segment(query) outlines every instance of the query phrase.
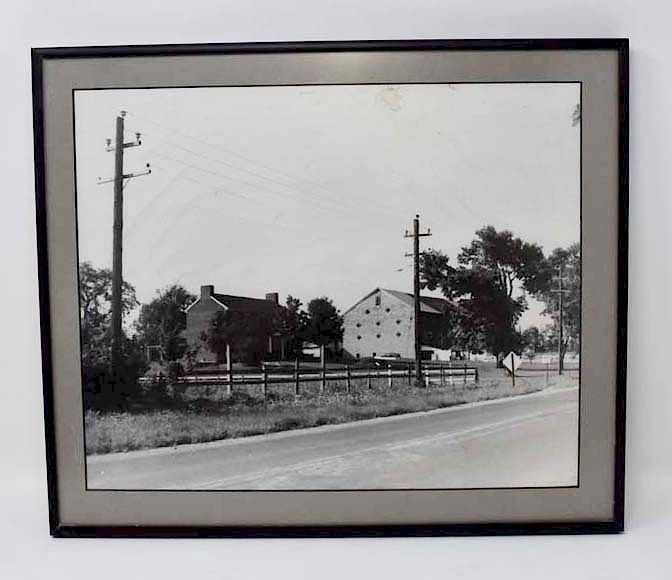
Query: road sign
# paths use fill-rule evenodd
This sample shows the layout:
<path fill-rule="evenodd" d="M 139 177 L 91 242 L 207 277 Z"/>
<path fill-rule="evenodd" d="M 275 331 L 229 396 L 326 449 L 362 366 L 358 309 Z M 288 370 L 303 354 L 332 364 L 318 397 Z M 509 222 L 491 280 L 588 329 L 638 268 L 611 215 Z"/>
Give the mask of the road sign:
<path fill-rule="evenodd" d="M 522 363 L 522 358 L 515 353 L 511 352 L 507 354 L 503 361 L 503 365 L 512 373 L 519 368 Z"/>

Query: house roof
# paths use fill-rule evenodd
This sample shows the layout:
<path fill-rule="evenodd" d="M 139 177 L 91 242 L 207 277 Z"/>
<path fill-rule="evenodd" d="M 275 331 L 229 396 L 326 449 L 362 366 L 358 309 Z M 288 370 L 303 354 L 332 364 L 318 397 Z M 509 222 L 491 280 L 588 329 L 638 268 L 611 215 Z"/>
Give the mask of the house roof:
<path fill-rule="evenodd" d="M 226 310 L 230 309 L 240 312 L 252 312 L 267 315 L 273 315 L 282 306 L 270 300 L 231 295 L 214 293 L 208 297 Z M 200 297 L 190 304 L 185 310 L 186 313 L 196 304 L 203 299 Z"/>
<path fill-rule="evenodd" d="M 271 314 L 281 307 L 274 302 L 270 300 L 214 293 L 213 296 L 215 300 L 229 309 L 240 311 L 264 313 Z"/>
<path fill-rule="evenodd" d="M 456 308 L 457 306 L 452 302 L 444 298 L 438 297 L 424 296 L 420 295 L 420 307 L 422 312 L 433 314 L 442 314 L 446 308 Z M 366 295 L 347 310 L 344 314 L 350 311 L 363 301 L 378 292 L 384 292 L 389 294 L 412 307 L 414 306 L 413 299 L 413 294 L 391 289 L 377 288 Z"/>

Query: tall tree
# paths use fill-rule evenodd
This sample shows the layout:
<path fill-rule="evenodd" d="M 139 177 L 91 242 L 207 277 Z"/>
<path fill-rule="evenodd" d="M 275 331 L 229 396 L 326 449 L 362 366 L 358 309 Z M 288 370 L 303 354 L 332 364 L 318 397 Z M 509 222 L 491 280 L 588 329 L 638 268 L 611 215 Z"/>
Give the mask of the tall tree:
<path fill-rule="evenodd" d="M 79 274 L 80 325 L 83 364 L 93 366 L 108 365 L 110 360 L 111 342 L 110 328 L 111 320 L 111 309 L 112 275 L 110 269 L 98 269 L 88 262 L 80 263 Z M 122 312 L 124 317 L 138 305 L 134 289 L 129 283 L 124 282 L 122 288 Z"/>
<path fill-rule="evenodd" d="M 500 277 L 493 272 L 482 269 L 470 269 L 461 267 L 454 277 L 454 292 L 460 297 L 458 302 L 463 312 L 462 325 L 468 328 L 466 335 L 469 339 L 468 345 L 479 350 L 486 350 L 495 354 L 499 363 L 506 353 L 520 348 L 520 335 L 515 327 L 520 316 L 526 308 L 526 302 L 524 296 L 513 298 L 499 285 Z"/>
<path fill-rule="evenodd" d="M 491 225 L 476 231 L 476 238 L 458 254 L 458 268 L 451 267 L 447 255 L 437 250 L 426 251 L 420 264 L 423 287 L 441 290 L 446 297 L 456 301 L 460 307 L 458 340 L 463 348 L 474 350 L 487 349 L 497 356 L 498 360 L 510 350 L 518 350 L 521 345 L 521 337 L 515 326 L 527 306 L 524 291 L 534 293 L 546 287 L 549 275 L 545 258 L 541 249 L 538 245 L 525 242 L 507 230 L 499 232 Z"/>
<path fill-rule="evenodd" d="M 308 316 L 303 334 L 305 340 L 309 341 L 321 346 L 341 339 L 343 335 L 343 319 L 338 310 L 330 299 L 325 297 L 320 297 L 310 301 L 307 306 L 307 312 Z"/>
<path fill-rule="evenodd" d="M 121 375 L 113 378 L 110 374 L 111 338 L 111 309 L 112 275 L 110 269 L 98 269 L 88 262 L 83 262 L 79 268 L 79 288 L 81 355 L 83 380 L 85 392 L 85 402 L 87 406 L 108 404 L 115 395 L 126 393 L 133 388 L 138 375 L 142 370 L 144 363 L 137 341 L 124 333 L 122 340 L 122 352 L 125 360 L 124 371 Z M 134 288 L 125 281 L 122 286 L 122 316 L 128 315 L 138 304 Z"/>
<path fill-rule="evenodd" d="M 430 248 L 420 254 L 420 274 L 421 288 L 433 291 L 439 289 L 448 298 L 452 298 L 454 294 L 454 277 L 456 274 L 456 269 L 450 265 L 449 257 L 442 251 Z"/>
<path fill-rule="evenodd" d="M 566 248 L 557 248 L 548 256 L 546 270 L 548 274 L 545 283 L 536 294 L 537 298 L 544 303 L 543 313 L 553 318 L 553 324 L 547 330 L 549 342 L 549 348 L 558 349 L 560 359 L 559 364 L 562 368 L 565 355 L 570 348 L 578 350 L 580 346 L 581 302 L 581 260 L 580 245 L 576 243 Z M 559 322 L 560 298 L 560 275 L 562 275 L 562 327 L 563 341 L 559 344 L 560 330 Z"/>
<path fill-rule="evenodd" d="M 521 338 L 522 342 L 522 347 L 533 356 L 533 355 L 546 349 L 546 340 L 544 335 L 540 329 L 534 325 L 522 332 Z"/>
<path fill-rule="evenodd" d="M 531 244 L 513 236 L 512 232 L 507 230 L 499 232 L 492 226 L 486 226 L 476 232 L 476 237 L 469 246 L 463 248 L 458 256 L 459 265 L 475 270 L 483 270 L 494 277 L 493 282 L 510 298 L 519 284 L 526 292 L 534 293 L 542 289 L 547 282 L 548 276 L 545 259 L 542 249 L 536 244 Z"/>
<path fill-rule="evenodd" d="M 285 304 L 285 308 L 278 309 L 274 325 L 277 332 L 288 341 L 288 346 L 284 356 L 292 358 L 300 356 L 302 349 L 303 336 L 308 322 L 308 315 L 302 308 L 302 302 L 298 299 L 288 294 Z"/>
<path fill-rule="evenodd" d="M 186 317 L 185 308 L 196 299 L 196 295 L 189 293 L 182 285 L 174 284 L 157 292 L 157 296 L 147 304 L 142 305 L 136 326 L 140 342 L 146 347 L 159 346 L 167 363 L 179 360 L 186 353 L 187 345 L 183 332 L 186 326 Z"/>

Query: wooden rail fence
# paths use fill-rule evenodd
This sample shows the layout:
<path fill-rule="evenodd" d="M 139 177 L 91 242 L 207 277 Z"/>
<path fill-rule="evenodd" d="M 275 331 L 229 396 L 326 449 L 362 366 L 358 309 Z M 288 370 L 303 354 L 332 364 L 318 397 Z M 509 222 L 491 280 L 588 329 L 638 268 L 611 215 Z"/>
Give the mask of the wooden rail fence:
<path fill-rule="evenodd" d="M 329 382 L 340 381 L 345 382 L 345 390 L 349 393 L 355 380 L 365 380 L 368 388 L 372 388 L 372 379 L 385 379 L 389 388 L 393 387 L 393 380 L 401 378 L 409 385 L 413 384 L 414 370 L 412 365 L 389 364 L 370 368 L 353 367 L 349 365 L 327 368 L 301 368 L 297 361 L 292 368 L 263 365 L 261 369 L 241 370 L 235 372 L 231 370 L 220 373 L 186 375 L 178 378 L 176 384 L 188 386 L 220 386 L 225 388 L 227 394 L 231 394 L 233 386 L 261 386 L 263 397 L 267 395 L 269 387 L 276 385 L 293 385 L 295 396 L 300 394 L 302 384 L 319 383 L 319 392 L 323 393 Z M 479 379 L 478 367 L 463 365 L 458 366 L 450 363 L 432 363 L 423 365 L 422 372 L 424 385 L 437 384 L 442 386 L 472 383 L 478 383 Z M 142 379 L 142 383 L 151 383 L 150 379 Z"/>

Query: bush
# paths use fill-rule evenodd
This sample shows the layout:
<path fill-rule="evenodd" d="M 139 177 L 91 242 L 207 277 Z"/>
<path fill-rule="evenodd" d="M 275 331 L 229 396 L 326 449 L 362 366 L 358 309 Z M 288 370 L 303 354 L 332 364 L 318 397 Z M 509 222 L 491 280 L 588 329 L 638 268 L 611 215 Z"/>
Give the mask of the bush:
<path fill-rule="evenodd" d="M 95 358 L 82 356 L 82 374 L 83 400 L 85 409 L 92 409 L 107 410 L 116 409 L 121 410 L 129 408 L 131 399 L 140 393 L 138 379 L 147 367 L 141 347 L 135 339 L 124 337 L 123 346 L 123 365 L 115 374 L 110 367 L 110 362 L 105 351 L 105 356 L 99 356 Z"/>

